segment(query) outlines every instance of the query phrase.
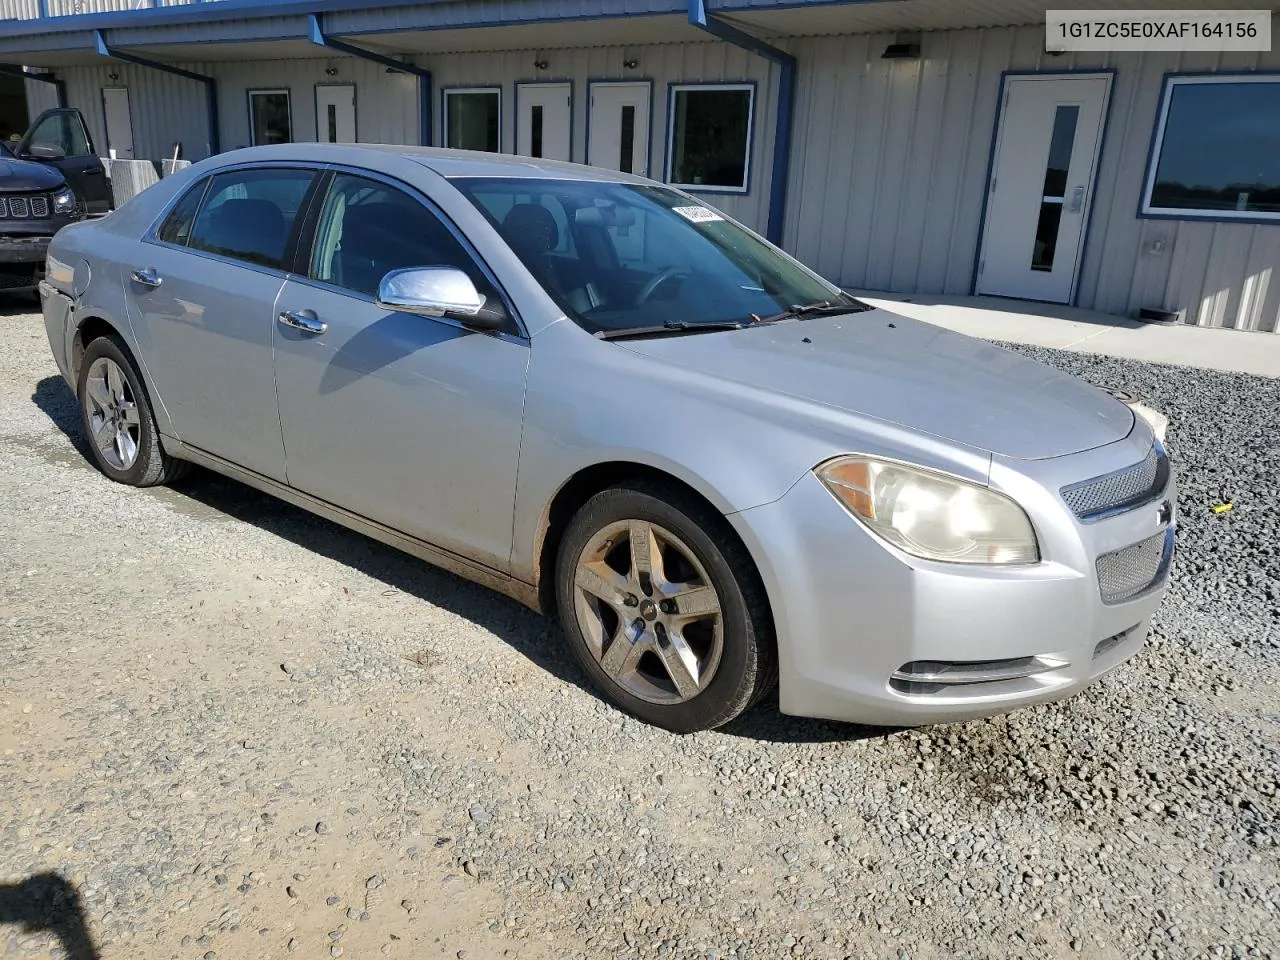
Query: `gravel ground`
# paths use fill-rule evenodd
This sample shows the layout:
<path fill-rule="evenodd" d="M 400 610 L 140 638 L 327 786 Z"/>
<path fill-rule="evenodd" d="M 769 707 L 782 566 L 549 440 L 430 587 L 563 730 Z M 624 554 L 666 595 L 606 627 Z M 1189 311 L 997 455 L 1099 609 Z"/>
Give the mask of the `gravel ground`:
<path fill-rule="evenodd" d="M 767 702 L 723 731 L 680 738 L 627 719 L 589 693 L 550 625 L 512 603 L 226 480 L 199 474 L 177 489 L 133 490 L 110 484 L 84 462 L 74 401 L 53 366 L 38 317 L 12 310 L 0 318 L 0 809 L 0 957 L 89 956 L 80 928 L 105 958 L 398 957 L 752 957 L 1271 957 L 1280 949 L 1280 799 L 1280 501 L 1279 381 L 1043 351 L 1025 351 L 1097 383 L 1130 388 L 1172 417 L 1169 445 L 1181 478 L 1180 557 L 1149 646 L 1132 661 L 1074 700 L 983 722 L 894 732 L 784 718 Z"/>

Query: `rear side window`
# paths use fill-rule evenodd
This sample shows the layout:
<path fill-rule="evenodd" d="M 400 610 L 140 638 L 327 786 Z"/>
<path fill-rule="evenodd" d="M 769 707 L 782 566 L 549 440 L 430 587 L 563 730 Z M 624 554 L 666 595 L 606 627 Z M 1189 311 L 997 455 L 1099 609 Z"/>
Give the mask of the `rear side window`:
<path fill-rule="evenodd" d="M 291 231 L 315 174 L 307 170 L 270 168 L 235 171 L 215 176 L 210 183 L 207 198 L 197 214 L 188 243 L 193 248 L 259 265 L 278 269 L 282 268 Z"/>
<path fill-rule="evenodd" d="M 158 238 L 163 242 L 186 246 L 190 237 L 191 228 L 201 201 L 208 186 L 208 180 L 202 180 L 188 191 L 171 210 L 158 232 Z"/>

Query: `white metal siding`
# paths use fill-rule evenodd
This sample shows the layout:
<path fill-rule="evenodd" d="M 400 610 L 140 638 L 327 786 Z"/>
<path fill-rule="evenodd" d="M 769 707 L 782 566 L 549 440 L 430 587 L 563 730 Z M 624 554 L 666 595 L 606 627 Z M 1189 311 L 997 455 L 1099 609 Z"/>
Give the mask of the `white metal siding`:
<path fill-rule="evenodd" d="M 28 20 L 37 18 L 39 14 L 39 7 L 38 0 L 0 0 L 0 20 L 16 19 L 21 20 Z"/>
<path fill-rule="evenodd" d="M 29 120 L 33 122 L 43 111 L 58 107 L 57 89 L 53 84 L 29 79 L 24 81 Z"/>
<path fill-rule="evenodd" d="M 797 39 L 788 45 L 799 56 L 796 129 L 786 235 L 787 248 L 830 278 L 847 286 L 915 293 L 969 294 L 978 246 L 990 148 L 1002 70 L 1117 69 L 1077 299 L 1079 306 L 1124 315 L 1146 306 L 1185 311 L 1189 322 L 1254 330 L 1280 329 L 1280 226 L 1141 220 L 1136 214 L 1164 74 L 1169 71 L 1280 69 L 1280 54 L 1078 54 L 1052 58 L 1043 52 L 1043 26 L 925 32 L 921 60 L 893 61 L 879 57 L 893 34 Z M 1148 252 L 1158 238 L 1166 240 L 1163 254 Z"/>
<path fill-rule="evenodd" d="M 749 192 L 744 195 L 709 193 L 700 195 L 707 203 L 763 232 L 767 220 L 773 127 L 776 101 L 777 68 L 759 57 L 725 43 L 701 43 L 517 51 L 486 54 L 460 54 L 419 59 L 432 70 L 437 92 L 434 107 L 437 143 L 442 142 L 440 90 L 449 86 L 500 85 L 502 89 L 502 150 L 513 153 L 515 140 L 515 86 L 516 82 L 569 79 L 573 81 L 572 159 L 585 163 L 589 80 L 652 80 L 653 88 L 649 165 L 650 177 L 662 179 L 666 156 L 668 84 L 675 82 L 709 82 L 756 81 L 756 90 Z M 533 67 L 536 59 L 547 59 L 549 68 L 540 72 Z M 639 64 L 633 71 L 625 69 L 622 62 L 633 57 Z"/>

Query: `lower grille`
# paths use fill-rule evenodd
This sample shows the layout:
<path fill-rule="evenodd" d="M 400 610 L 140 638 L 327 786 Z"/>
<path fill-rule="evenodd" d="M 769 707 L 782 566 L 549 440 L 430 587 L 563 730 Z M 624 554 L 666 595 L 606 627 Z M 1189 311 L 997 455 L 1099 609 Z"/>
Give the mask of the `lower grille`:
<path fill-rule="evenodd" d="M 1102 600 L 1107 604 L 1121 603 L 1135 598 L 1148 590 L 1165 576 L 1172 558 L 1174 533 L 1171 527 L 1147 539 L 1097 558 L 1096 568 Z"/>
<path fill-rule="evenodd" d="M 905 664 L 891 675 L 890 684 L 897 692 L 916 695 L 935 693 L 945 689 L 966 686 L 974 693 L 973 685 L 991 684 L 1019 680 L 1061 669 L 1067 665 L 1066 661 L 1044 656 L 1026 656 L 1015 658 L 980 661 L 915 661 Z"/>

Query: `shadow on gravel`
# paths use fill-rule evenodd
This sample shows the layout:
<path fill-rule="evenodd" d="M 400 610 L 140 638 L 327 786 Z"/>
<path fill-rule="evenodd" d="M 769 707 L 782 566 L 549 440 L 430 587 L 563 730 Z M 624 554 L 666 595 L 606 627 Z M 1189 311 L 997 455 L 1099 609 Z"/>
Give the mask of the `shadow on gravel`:
<path fill-rule="evenodd" d="M 0 317 L 14 317 L 39 313 L 41 309 L 40 302 L 36 295 L 27 293 L 16 294 L 11 293 L 0 293 Z"/>
<path fill-rule="evenodd" d="M 0 925 L 13 924 L 22 926 L 24 932 L 49 931 L 57 937 L 69 960 L 98 960 L 99 955 L 89 933 L 79 895 L 69 882 L 57 873 L 33 875 L 19 884 L 0 884 Z"/>
<path fill-rule="evenodd" d="M 541 669 L 601 699 L 567 650 L 555 624 L 509 599 L 440 570 L 385 545 L 246 486 L 204 470 L 195 470 L 186 481 L 155 491 L 179 511 L 209 519 L 223 517 L 249 523 L 315 553 L 336 560 L 405 593 L 450 611 L 493 633 Z M 751 740 L 794 743 L 850 742 L 888 737 L 896 730 L 785 716 L 778 712 L 775 694 L 718 732 Z M 75 397 L 61 377 L 47 377 L 39 382 L 31 399 L 83 455 L 88 456 Z"/>

